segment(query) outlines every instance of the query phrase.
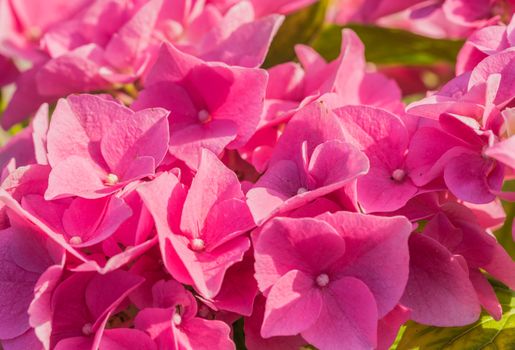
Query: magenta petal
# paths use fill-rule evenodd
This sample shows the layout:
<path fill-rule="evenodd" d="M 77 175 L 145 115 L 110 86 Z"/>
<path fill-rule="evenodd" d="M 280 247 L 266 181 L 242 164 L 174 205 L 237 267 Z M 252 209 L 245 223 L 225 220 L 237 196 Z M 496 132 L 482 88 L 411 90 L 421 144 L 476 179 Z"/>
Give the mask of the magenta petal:
<path fill-rule="evenodd" d="M 19 239 L 20 233 L 12 228 L 0 232 L 0 317 L 0 339 L 5 339 L 14 338 L 23 334 L 30 328 L 29 323 L 29 316 L 27 312 L 30 303 L 34 296 L 34 288 L 41 272 L 28 271 L 19 266 L 14 259 L 19 252 L 11 247 L 15 239 Z M 30 255 L 24 258 L 30 259 Z"/>
<path fill-rule="evenodd" d="M 397 181 L 392 178 L 393 171 L 381 164 L 376 164 L 372 162 L 369 172 L 358 179 L 357 183 L 358 199 L 365 212 L 388 212 L 397 210 L 405 206 L 407 202 L 417 194 L 418 190 L 407 176 L 401 181 Z"/>
<path fill-rule="evenodd" d="M 124 221 L 132 215 L 132 211 L 128 205 L 120 198 L 112 196 L 106 202 L 101 204 L 95 208 L 95 204 L 88 200 L 76 199 L 68 209 L 63 213 L 63 225 L 69 237 L 77 236 L 82 238 L 83 244 L 76 245 L 77 247 L 90 246 L 103 241 L 112 235 Z M 95 226 L 89 226 L 91 222 L 95 220 L 95 217 L 98 221 Z M 78 204 L 83 201 L 83 205 Z M 84 229 L 90 229 L 85 232 Z"/>
<path fill-rule="evenodd" d="M 178 340 L 182 347 L 201 350 L 210 350 L 214 349 L 227 350 L 233 350 L 235 346 L 230 337 L 231 328 L 224 322 L 216 320 L 207 320 L 196 317 L 185 322 L 185 324 L 178 328 L 177 336 Z"/>
<path fill-rule="evenodd" d="M 412 138 L 406 160 L 406 165 L 411 178 L 415 185 L 420 186 L 425 185 L 437 177 L 441 175 L 445 166 L 450 160 L 446 156 L 452 148 L 459 147 L 464 147 L 468 146 L 464 142 L 438 129 L 430 127 L 422 127 L 415 132 Z"/>
<path fill-rule="evenodd" d="M 185 265 L 192 280 L 194 285 L 202 296 L 209 298 L 216 296 L 220 290 L 225 273 L 229 267 L 242 260 L 245 252 L 250 248 L 250 242 L 247 237 L 241 236 L 233 239 L 218 247 L 211 251 L 200 252 L 196 254 L 182 242 L 172 239 L 171 242 L 179 258 Z"/>
<path fill-rule="evenodd" d="M 468 153 L 456 157 L 445 166 L 444 175 L 445 182 L 451 192 L 460 199 L 470 202 L 479 204 L 486 203 L 493 201 L 496 197 L 490 190 L 500 190 L 503 179 L 503 174 L 495 170 L 496 164 L 491 160 L 486 160 L 479 154 L 472 154 Z"/>
<path fill-rule="evenodd" d="M 506 251 L 500 244 L 496 243 L 493 250 L 493 255 L 490 261 L 486 264 L 480 267 L 496 278 L 505 284 L 512 289 L 515 289 L 515 263 L 508 253 Z"/>
<path fill-rule="evenodd" d="M 378 321 L 378 335 L 377 339 L 378 343 L 377 350 L 386 350 L 390 349 L 396 338 L 398 334 L 400 327 L 409 320 L 410 310 L 397 304 L 395 308 L 382 318 Z"/>
<path fill-rule="evenodd" d="M 45 348 L 35 335 L 34 330 L 30 329 L 22 335 L 12 339 L 5 339 L 1 341 L 2 346 L 4 350 L 28 350 L 26 349 L 35 350 L 45 350 Z"/>
<path fill-rule="evenodd" d="M 261 333 L 264 338 L 268 338 L 274 336 L 284 336 L 295 335 L 309 329 L 317 320 L 320 314 L 322 307 L 322 292 L 317 287 L 313 276 L 308 275 L 298 270 L 291 270 L 280 278 L 272 287 L 266 301 L 266 306 Z"/>
<path fill-rule="evenodd" d="M 93 344 L 94 340 L 88 337 L 80 336 L 74 336 L 76 337 L 71 337 L 63 339 L 57 343 L 54 349 L 57 350 L 90 350 L 93 348 Z"/>
<path fill-rule="evenodd" d="M 343 277 L 343 278 L 329 283 L 326 290 L 321 291 L 323 305 L 319 316 L 315 324 L 301 333 L 302 337 L 319 349 L 370 349 L 375 347 L 377 342 L 377 322 L 378 316 L 374 296 L 363 282 L 353 277 Z"/>
<path fill-rule="evenodd" d="M 123 328 L 119 329 L 109 329 L 104 331 L 102 339 L 100 343 L 100 350 L 126 350 L 130 349 L 147 350 L 156 350 L 157 346 L 146 333 L 136 329 L 128 329 Z"/>
<path fill-rule="evenodd" d="M 468 272 L 463 269 L 459 261 L 455 259 L 451 253 L 436 241 L 422 234 L 413 234 L 410 239 L 410 275 L 404 296 L 401 300 L 402 304 L 412 309 L 411 318 L 420 323 L 444 327 L 467 325 L 477 320 L 481 310 L 477 295 L 469 279 Z"/>
<path fill-rule="evenodd" d="M 495 320 L 499 321 L 502 317 L 502 308 L 496 295 L 494 290 L 484 275 L 479 271 L 472 268 L 469 272 L 469 276 L 471 281 L 477 294 L 479 301 L 483 307 Z"/>
<path fill-rule="evenodd" d="M 211 300 L 206 300 L 205 303 L 211 306 L 215 309 L 225 310 L 237 313 L 241 315 L 247 316 L 251 315 L 255 298 L 258 293 L 257 283 L 254 277 L 253 259 L 248 254 L 244 257 L 243 261 L 232 266 L 226 272 L 222 286 L 219 293 Z M 238 285 L 240 288 L 234 288 L 234 285 Z"/>

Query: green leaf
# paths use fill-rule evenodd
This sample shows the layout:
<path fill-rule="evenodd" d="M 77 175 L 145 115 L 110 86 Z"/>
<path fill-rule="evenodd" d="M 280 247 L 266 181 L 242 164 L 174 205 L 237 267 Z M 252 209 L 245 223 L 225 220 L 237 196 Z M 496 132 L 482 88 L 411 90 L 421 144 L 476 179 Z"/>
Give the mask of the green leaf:
<path fill-rule="evenodd" d="M 506 219 L 504 225 L 498 230 L 494 233 L 496 237 L 499 242 L 505 249 L 514 260 L 515 258 L 515 244 L 513 243 L 512 230 L 513 221 L 515 217 L 515 203 L 511 202 L 503 201 L 503 206 L 506 213 Z M 503 187 L 503 191 L 510 192 L 515 191 L 515 180 L 505 182 Z"/>
<path fill-rule="evenodd" d="M 431 65 L 441 62 L 447 62 L 454 63 L 458 52 L 463 45 L 463 41 L 458 40 L 436 39 L 422 36 L 403 30 L 378 27 L 374 26 L 352 24 L 344 27 L 354 30 L 363 42 L 365 46 L 365 53 L 367 61 L 379 64 L 426 65 Z M 335 25 L 327 25 L 319 34 L 312 44 L 317 51 L 328 60 L 334 59 L 338 56 L 340 49 L 341 35 L 341 31 L 343 27 Z"/>
<path fill-rule="evenodd" d="M 233 339 L 235 343 L 236 347 L 237 350 L 247 350 L 245 343 L 244 324 L 244 320 L 245 319 L 241 318 L 239 319 L 233 323 Z"/>
<path fill-rule="evenodd" d="M 400 350 L 491 350 L 497 349 L 502 350 L 511 350 L 515 349 L 515 293 L 497 283 L 494 282 L 494 287 L 503 308 L 503 318 L 499 321 L 495 321 L 489 314 L 483 314 L 481 318 L 475 323 L 471 325 L 463 327 L 453 327 L 443 328 L 421 325 L 411 321 L 406 324 L 406 328 L 398 345 L 391 349 Z"/>
<path fill-rule="evenodd" d="M 279 30 L 272 43 L 267 57 L 263 66 L 266 68 L 295 59 L 294 45 L 299 44 L 310 44 L 323 27 L 329 0 L 320 0 L 305 9 L 298 11 L 288 16 Z"/>

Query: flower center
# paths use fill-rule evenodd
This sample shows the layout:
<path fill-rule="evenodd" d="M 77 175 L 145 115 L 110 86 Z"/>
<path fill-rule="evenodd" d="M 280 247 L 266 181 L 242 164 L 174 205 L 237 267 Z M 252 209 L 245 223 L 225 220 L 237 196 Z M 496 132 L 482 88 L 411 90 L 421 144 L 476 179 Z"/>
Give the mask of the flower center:
<path fill-rule="evenodd" d="M 105 184 L 108 185 L 112 185 L 110 186 L 117 184 L 119 181 L 118 175 L 111 173 L 109 174 L 108 174 L 105 180 Z"/>
<path fill-rule="evenodd" d="M 201 251 L 205 249 L 205 243 L 202 239 L 198 238 L 193 238 L 190 243 L 191 247 L 192 250 L 197 251 Z"/>
<path fill-rule="evenodd" d="M 402 169 L 396 169 L 392 172 L 392 176 L 391 174 L 392 179 L 398 182 L 399 182 L 403 181 L 406 175 L 406 172 Z"/>
<path fill-rule="evenodd" d="M 28 28 L 27 28 L 24 33 L 25 37 L 30 41 L 38 41 L 41 37 L 43 35 L 42 30 L 38 27 L 33 26 Z"/>
<path fill-rule="evenodd" d="M 87 336 L 91 335 L 92 333 L 92 327 L 91 323 L 86 323 L 82 328 L 82 333 Z"/>
<path fill-rule="evenodd" d="M 70 238 L 69 243 L 72 245 L 78 245 L 82 243 L 82 238 L 78 236 L 74 236 Z"/>
<path fill-rule="evenodd" d="M 299 195 L 307 192 L 309 191 L 305 188 L 304 187 L 300 187 L 297 191 L 298 196 Z"/>
<path fill-rule="evenodd" d="M 174 315 L 172 317 L 172 323 L 177 326 L 181 324 L 182 320 L 182 318 L 180 314 L 176 313 L 174 313 Z"/>
<path fill-rule="evenodd" d="M 319 287 L 324 287 L 328 285 L 330 281 L 329 277 L 327 274 L 323 273 L 316 277 L 316 282 Z"/>
<path fill-rule="evenodd" d="M 198 112 L 198 120 L 203 124 L 210 122 L 212 119 L 212 115 L 211 117 L 210 113 L 206 110 L 203 109 Z"/>

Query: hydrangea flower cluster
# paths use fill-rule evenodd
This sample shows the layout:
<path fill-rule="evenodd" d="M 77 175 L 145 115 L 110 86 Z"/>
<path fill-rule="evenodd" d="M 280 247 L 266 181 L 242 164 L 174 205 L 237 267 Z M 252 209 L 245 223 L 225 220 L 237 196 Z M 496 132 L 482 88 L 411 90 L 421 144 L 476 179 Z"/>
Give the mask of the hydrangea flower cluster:
<path fill-rule="evenodd" d="M 309 344 L 321 350 L 350 349 L 389 349 L 400 326 L 408 320 L 435 326 L 461 326 L 475 322 L 483 309 L 498 320 L 503 310 L 484 272 L 515 290 L 515 263 L 491 233 L 507 220 L 499 199 L 515 201 L 515 193 L 503 191 L 503 184 L 515 174 L 515 18 L 507 24 L 491 20 L 471 35 L 458 56 L 456 77 L 424 98 L 405 106 L 397 83 L 366 65 L 363 44 L 353 30 L 343 29 L 340 56 L 329 63 L 309 46 L 296 45 L 297 61 L 260 69 L 284 16 L 314 2 L 309 0 L 132 0 L 26 1 L 0 0 L 1 85 L 15 82 L 16 90 L 3 114 L 2 125 L 7 128 L 31 116 L 30 124 L 0 149 L 0 343 L 4 350 L 124 350 L 235 350 L 231 325 L 243 318 L 246 347 L 250 350 L 296 350 Z M 439 11 L 451 11 L 466 2 L 446 0 L 433 5 Z M 12 60 L 30 61 L 30 68 L 20 72 Z"/>

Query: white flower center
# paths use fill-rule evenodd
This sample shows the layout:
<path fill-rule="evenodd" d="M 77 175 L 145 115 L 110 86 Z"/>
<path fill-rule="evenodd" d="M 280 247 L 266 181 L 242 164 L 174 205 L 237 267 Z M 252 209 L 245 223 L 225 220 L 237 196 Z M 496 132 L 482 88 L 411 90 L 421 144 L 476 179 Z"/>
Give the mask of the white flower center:
<path fill-rule="evenodd" d="M 40 39 L 43 34 L 42 30 L 38 27 L 34 26 L 27 28 L 24 33 L 25 37 L 30 41 L 36 41 Z"/>
<path fill-rule="evenodd" d="M 329 277 L 327 274 L 323 273 L 316 277 L 316 282 L 319 287 L 323 287 L 327 286 L 330 280 L 329 281 Z"/>
<path fill-rule="evenodd" d="M 406 175 L 406 172 L 402 169 L 396 169 L 392 172 L 392 176 L 391 174 L 392 179 L 398 182 L 399 182 L 403 181 Z"/>
<path fill-rule="evenodd" d="M 181 324 L 182 320 L 182 318 L 180 314 L 176 313 L 174 313 L 173 317 L 172 315 L 172 320 L 173 324 L 177 326 Z"/>
<path fill-rule="evenodd" d="M 201 123 L 205 123 L 209 122 L 212 118 L 212 117 L 209 112 L 203 109 L 198 112 L 198 119 Z"/>
<path fill-rule="evenodd" d="M 82 328 L 82 333 L 87 336 L 91 334 L 92 334 L 92 325 L 90 323 L 86 323 Z"/>
<path fill-rule="evenodd" d="M 300 187 L 297 191 L 298 196 L 299 195 L 307 192 L 309 191 L 305 188 L 304 187 Z"/>
<path fill-rule="evenodd" d="M 111 173 L 109 174 L 108 174 L 105 180 L 105 184 L 108 185 L 114 185 L 118 183 L 119 181 L 118 175 Z"/>
<path fill-rule="evenodd" d="M 205 249 L 205 243 L 202 239 L 198 238 L 193 238 L 190 243 L 191 247 L 192 250 L 197 251 L 201 251 Z"/>
<path fill-rule="evenodd" d="M 82 243 L 82 238 L 78 236 L 74 236 L 70 238 L 69 243 L 72 245 L 78 245 Z"/>

